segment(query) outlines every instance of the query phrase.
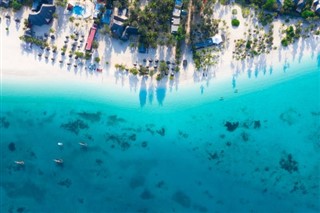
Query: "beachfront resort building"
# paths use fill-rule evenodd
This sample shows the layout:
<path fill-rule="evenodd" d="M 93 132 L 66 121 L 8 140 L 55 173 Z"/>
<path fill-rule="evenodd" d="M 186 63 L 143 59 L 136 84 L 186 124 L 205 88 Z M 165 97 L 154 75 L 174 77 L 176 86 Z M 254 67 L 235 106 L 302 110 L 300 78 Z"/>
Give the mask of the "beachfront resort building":
<path fill-rule="evenodd" d="M 41 8 L 42 5 L 45 4 L 53 5 L 53 0 L 34 0 L 32 4 L 31 10 L 34 12 L 38 12 Z"/>
<path fill-rule="evenodd" d="M 138 35 L 138 28 L 136 27 L 131 26 L 127 26 L 125 23 L 128 18 L 127 15 L 128 9 L 121 10 L 117 8 L 115 8 L 111 17 L 110 25 L 110 29 L 113 36 L 114 37 L 122 40 L 125 41 L 129 40 L 130 36 L 134 35 Z"/>
<path fill-rule="evenodd" d="M 314 0 L 313 3 L 312 7 L 315 12 L 320 15 L 320 0 Z"/>
<path fill-rule="evenodd" d="M 218 34 L 214 36 L 203 41 L 195 43 L 194 45 L 194 49 L 196 50 L 209 47 L 216 45 L 220 45 L 223 41 L 223 39 L 221 35 Z"/>
<path fill-rule="evenodd" d="M 93 25 L 90 29 L 88 37 L 86 42 L 85 49 L 85 50 L 90 52 L 92 50 L 93 46 L 93 44 L 97 30 L 98 29 L 94 26 Z"/>
<path fill-rule="evenodd" d="M 10 0 L 0 0 L 0 6 L 7 8 L 10 6 Z"/>
<path fill-rule="evenodd" d="M 175 5 L 172 13 L 171 28 L 171 33 L 177 33 L 180 25 L 181 17 L 181 11 L 183 3 L 182 0 L 176 0 L 175 3 Z"/>
<path fill-rule="evenodd" d="M 42 4 L 39 11 L 31 13 L 28 18 L 28 22 L 30 26 L 34 26 L 35 25 L 40 26 L 45 24 L 49 24 L 52 21 L 53 17 L 54 12 L 55 14 L 56 7 L 55 5 L 49 4 Z"/>

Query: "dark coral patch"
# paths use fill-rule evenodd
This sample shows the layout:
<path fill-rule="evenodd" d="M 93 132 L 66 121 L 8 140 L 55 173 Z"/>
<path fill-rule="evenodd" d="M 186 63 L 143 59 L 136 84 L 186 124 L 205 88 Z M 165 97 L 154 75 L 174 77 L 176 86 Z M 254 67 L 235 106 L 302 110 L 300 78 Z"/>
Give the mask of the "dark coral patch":
<path fill-rule="evenodd" d="M 242 140 L 245 142 L 247 142 L 249 139 L 249 134 L 245 132 L 242 132 L 241 135 Z"/>
<path fill-rule="evenodd" d="M 0 117 L 0 120 L 1 128 L 8 128 L 10 126 L 10 122 L 7 121 L 5 117 Z"/>
<path fill-rule="evenodd" d="M 67 178 L 65 179 L 60 181 L 57 183 L 61 186 L 66 186 L 64 187 L 69 188 L 71 186 L 72 182 L 69 178 Z"/>
<path fill-rule="evenodd" d="M 131 188 L 134 189 L 138 187 L 140 187 L 144 185 L 145 183 L 145 178 L 142 176 L 136 176 L 132 178 L 131 177 L 130 184 L 129 182 Z"/>
<path fill-rule="evenodd" d="M 290 173 L 299 171 L 298 170 L 298 162 L 294 160 L 291 154 L 288 154 L 288 155 L 281 158 L 279 162 L 279 163 L 281 167 L 281 168 L 289 172 Z"/>
<path fill-rule="evenodd" d="M 144 200 L 147 200 L 155 198 L 154 197 L 154 195 L 147 189 L 146 189 L 141 193 L 140 197 Z"/>
<path fill-rule="evenodd" d="M 191 204 L 191 200 L 190 197 L 183 192 L 182 191 L 178 191 L 174 193 L 172 197 L 172 200 L 176 202 L 182 206 L 186 208 L 190 208 Z"/>
<path fill-rule="evenodd" d="M 21 207 L 17 208 L 16 212 L 17 210 L 17 213 L 22 213 L 26 210 L 25 209 L 24 207 Z"/>
<path fill-rule="evenodd" d="M 78 134 L 80 130 L 84 129 L 88 129 L 89 128 L 88 124 L 87 124 L 83 121 L 79 119 L 76 119 L 78 120 L 68 122 L 68 123 L 63 124 L 62 123 L 60 127 L 65 129 L 66 130 L 67 130 L 76 134 Z"/>
<path fill-rule="evenodd" d="M 9 142 L 8 149 L 12 152 L 16 150 L 16 148 L 15 143 L 11 142 L 10 144 Z"/>
<path fill-rule="evenodd" d="M 112 126 L 115 125 L 119 124 L 120 123 L 125 122 L 125 119 L 121 118 L 120 118 L 116 115 L 112 115 L 108 117 L 108 119 L 107 124 Z"/>
<path fill-rule="evenodd" d="M 239 124 L 239 122 L 231 122 L 227 121 L 224 126 L 228 129 L 227 130 L 231 132 L 236 130 L 238 128 Z"/>
<path fill-rule="evenodd" d="M 261 123 L 258 119 L 257 121 L 254 121 L 254 129 L 257 129 L 261 127 Z"/>
<path fill-rule="evenodd" d="M 165 136 L 165 128 L 162 127 L 162 128 L 156 131 L 159 135 L 164 136 Z"/>
<path fill-rule="evenodd" d="M 145 148 L 148 146 L 148 142 L 147 141 L 143 141 L 141 144 L 142 147 Z"/>
<path fill-rule="evenodd" d="M 77 115 L 83 119 L 93 122 L 99 122 L 101 119 L 101 112 L 92 113 L 84 112 L 80 112 L 82 113 L 77 113 Z"/>

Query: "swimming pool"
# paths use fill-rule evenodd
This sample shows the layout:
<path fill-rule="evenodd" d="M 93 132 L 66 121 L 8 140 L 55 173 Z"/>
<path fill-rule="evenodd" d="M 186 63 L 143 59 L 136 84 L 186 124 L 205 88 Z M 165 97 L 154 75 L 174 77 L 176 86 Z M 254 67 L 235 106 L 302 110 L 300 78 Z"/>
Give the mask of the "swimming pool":
<path fill-rule="evenodd" d="M 85 11 L 84 7 L 77 5 L 76 4 L 73 8 L 73 13 L 77 15 L 82 15 L 86 12 Z"/>

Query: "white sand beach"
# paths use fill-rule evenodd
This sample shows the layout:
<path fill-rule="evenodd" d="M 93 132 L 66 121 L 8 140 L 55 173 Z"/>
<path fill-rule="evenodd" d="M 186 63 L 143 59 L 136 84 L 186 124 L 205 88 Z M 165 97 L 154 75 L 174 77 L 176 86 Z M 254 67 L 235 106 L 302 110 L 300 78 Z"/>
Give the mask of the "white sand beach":
<path fill-rule="evenodd" d="M 102 73 L 95 72 L 91 72 L 86 69 L 90 64 L 94 64 L 93 60 L 89 62 L 85 62 L 84 66 L 76 68 L 71 65 L 76 64 L 76 59 L 69 59 L 68 54 L 65 56 L 60 56 L 60 49 L 64 44 L 65 36 L 70 35 L 72 32 L 77 31 L 84 35 L 85 40 L 87 36 L 90 28 L 90 22 L 80 22 L 78 27 L 68 21 L 69 14 L 65 14 L 64 9 L 58 8 L 59 19 L 54 21 L 50 26 L 37 27 L 34 29 L 37 35 L 42 35 L 49 32 L 50 27 L 54 29 L 55 40 L 48 39 L 49 43 L 57 46 L 57 54 L 50 51 L 42 50 L 34 45 L 32 49 L 19 39 L 23 32 L 23 20 L 31 12 L 26 9 L 20 13 L 14 14 L 10 11 L 1 12 L 1 49 L 1 67 L 2 79 L 17 78 L 31 79 L 46 80 L 80 80 L 116 84 L 122 87 L 136 90 L 143 76 L 136 76 L 124 71 L 118 71 L 114 68 L 116 64 L 123 64 L 132 68 L 134 63 L 143 63 L 143 59 L 154 59 L 174 61 L 174 48 L 159 47 L 155 50 L 151 50 L 146 54 L 139 54 L 136 48 L 130 48 L 129 42 L 123 42 L 112 38 L 108 35 L 104 35 L 98 34 L 99 48 L 93 55 L 94 57 L 99 56 L 101 60 L 97 67 L 102 68 Z M 278 19 L 274 23 L 274 45 L 280 47 L 267 54 L 261 55 L 254 58 L 242 61 L 237 61 L 231 57 L 235 40 L 243 37 L 246 32 L 254 27 L 250 23 L 256 20 L 245 19 L 241 16 L 240 7 L 236 5 L 230 6 L 224 6 L 216 5 L 214 17 L 226 20 L 230 20 L 232 16 L 231 11 L 235 8 L 239 11 L 237 17 L 241 23 L 249 23 L 248 25 L 242 24 L 237 28 L 232 28 L 230 21 L 226 21 L 226 39 L 224 43 L 225 49 L 221 52 L 218 64 L 211 68 L 205 76 L 202 71 L 196 71 L 192 61 L 192 53 L 190 47 L 183 52 L 182 60 L 187 59 L 189 63 L 185 69 L 180 64 L 180 72 L 176 74 L 174 80 L 163 79 L 157 84 L 170 85 L 177 88 L 181 85 L 190 84 L 194 82 L 209 82 L 213 79 L 217 79 L 217 81 L 227 81 L 240 75 L 248 75 L 247 71 L 257 70 L 260 72 L 281 66 L 286 66 L 295 61 L 300 61 L 302 57 L 317 57 L 320 51 L 319 36 L 312 35 L 308 38 L 301 39 L 293 44 L 286 48 L 281 47 L 281 33 L 283 21 Z M 156 82 L 155 76 L 148 78 L 147 85 L 151 82 Z M 11 20 L 4 18 L 7 12 L 11 15 Z M 14 21 L 17 16 L 21 21 L 19 24 Z M 62 64 L 58 63 L 59 60 L 64 60 Z M 70 61 L 71 67 L 66 65 Z M 41 59 L 37 54 L 42 54 Z M 80 51 L 85 47 L 82 45 Z M 43 58 L 47 54 L 47 59 Z"/>

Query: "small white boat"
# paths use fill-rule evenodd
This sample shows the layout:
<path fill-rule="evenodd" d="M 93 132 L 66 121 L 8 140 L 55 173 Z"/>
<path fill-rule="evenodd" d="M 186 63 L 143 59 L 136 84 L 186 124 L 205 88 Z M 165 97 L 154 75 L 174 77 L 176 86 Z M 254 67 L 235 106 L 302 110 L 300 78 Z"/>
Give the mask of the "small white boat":
<path fill-rule="evenodd" d="M 61 159 L 53 159 L 53 161 L 57 164 L 63 164 L 63 160 Z"/>
<path fill-rule="evenodd" d="M 26 163 L 23 161 L 14 161 L 15 164 L 20 165 L 24 165 Z"/>
<path fill-rule="evenodd" d="M 88 144 L 83 142 L 79 142 L 79 145 L 82 147 L 86 148 L 88 145 Z"/>
<path fill-rule="evenodd" d="M 58 142 L 57 145 L 59 146 L 63 146 L 63 143 L 62 142 Z"/>

